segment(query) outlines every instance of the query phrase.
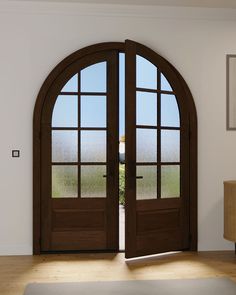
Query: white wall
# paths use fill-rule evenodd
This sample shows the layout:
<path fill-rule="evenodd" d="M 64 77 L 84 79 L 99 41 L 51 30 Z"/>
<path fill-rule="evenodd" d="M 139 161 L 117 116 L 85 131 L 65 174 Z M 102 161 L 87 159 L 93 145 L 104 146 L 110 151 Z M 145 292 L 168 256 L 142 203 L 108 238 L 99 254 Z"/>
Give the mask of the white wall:
<path fill-rule="evenodd" d="M 186 80 L 193 94 L 198 112 L 199 132 L 199 250 L 222 250 L 233 249 L 233 244 L 223 240 L 223 180 L 236 179 L 236 132 L 226 132 L 226 53 L 236 54 L 236 11 L 222 10 L 174 8 L 157 7 L 105 6 L 53 3 L 0 3 L 0 98 L 1 102 L 0 117 L 0 254 L 32 254 L 32 120 L 34 103 L 40 87 L 47 75 L 59 61 L 74 51 L 88 45 L 105 41 L 123 41 L 127 38 L 140 42 L 155 50 L 173 63 Z M 21 158 L 12 159 L 10 151 L 15 148 L 21 150 Z"/>

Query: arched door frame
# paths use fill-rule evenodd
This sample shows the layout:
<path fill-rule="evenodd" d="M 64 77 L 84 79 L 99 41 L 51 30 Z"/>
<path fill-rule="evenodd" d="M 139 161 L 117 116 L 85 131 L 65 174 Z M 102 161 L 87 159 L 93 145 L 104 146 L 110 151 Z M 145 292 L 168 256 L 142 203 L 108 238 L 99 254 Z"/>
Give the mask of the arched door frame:
<path fill-rule="evenodd" d="M 44 82 L 37 97 L 34 110 L 33 125 L 33 254 L 40 254 L 41 250 L 40 244 L 41 222 L 41 118 L 45 100 L 49 91 L 55 80 L 66 68 L 80 59 L 99 52 L 115 50 L 123 52 L 125 51 L 125 43 L 117 42 L 110 42 L 106 43 L 101 43 L 89 46 L 79 50 L 73 53 L 63 60 L 53 69 Z M 189 197 L 190 225 L 190 251 L 197 251 L 197 114 L 193 98 L 189 88 L 182 76 L 172 64 L 152 50 L 143 45 L 139 44 L 139 46 L 151 58 L 158 61 L 158 65 L 160 65 L 160 69 L 164 74 L 173 75 L 178 79 L 180 89 L 185 99 L 186 109 L 188 110 L 189 122 L 189 131 L 190 157 L 189 161 L 190 165 L 189 169 L 190 173 L 189 177 L 190 185 Z"/>

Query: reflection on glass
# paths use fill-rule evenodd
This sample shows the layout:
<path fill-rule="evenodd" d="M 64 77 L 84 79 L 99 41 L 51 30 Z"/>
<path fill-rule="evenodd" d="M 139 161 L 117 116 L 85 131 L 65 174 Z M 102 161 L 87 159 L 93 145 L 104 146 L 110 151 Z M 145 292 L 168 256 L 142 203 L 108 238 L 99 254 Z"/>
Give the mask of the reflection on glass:
<path fill-rule="evenodd" d="M 106 62 L 100 62 L 87 67 L 82 70 L 81 71 L 81 91 L 84 92 L 106 92 L 106 82 L 107 72 L 106 68 L 107 64 Z"/>
<path fill-rule="evenodd" d="M 162 130 L 161 133 L 161 161 L 164 162 L 179 162 L 180 160 L 180 131 L 176 130 Z"/>
<path fill-rule="evenodd" d="M 52 127 L 78 127 L 78 101 L 77 96 L 71 96 L 59 95 L 55 103 L 52 116 Z"/>
<path fill-rule="evenodd" d="M 157 167 L 155 166 L 137 166 L 136 169 L 136 176 L 139 177 L 144 177 L 142 178 L 138 178 L 136 179 L 137 191 L 137 200 L 152 199 L 156 199 L 157 197 Z"/>
<path fill-rule="evenodd" d="M 180 197 L 180 169 L 179 165 L 175 165 L 170 166 L 162 166 L 161 169 L 161 198 L 167 198 Z"/>
<path fill-rule="evenodd" d="M 156 162 L 157 160 L 157 130 L 147 129 L 137 129 L 136 137 L 137 153 L 137 157 L 136 161 L 139 162 Z"/>
<path fill-rule="evenodd" d="M 75 198 L 79 195 L 77 194 L 78 188 L 78 170 L 77 166 L 57 166 L 53 165 L 52 168 L 52 198 Z"/>
<path fill-rule="evenodd" d="M 162 74 L 161 75 L 161 90 L 168 91 L 173 91 L 173 90 L 165 76 Z"/>
<path fill-rule="evenodd" d="M 84 162 L 106 162 L 106 131 L 81 131 L 81 161 Z"/>
<path fill-rule="evenodd" d="M 105 198 L 106 196 L 106 178 L 104 177 L 106 174 L 106 166 L 97 166 L 93 165 L 85 166 L 81 165 L 81 198 Z"/>
<path fill-rule="evenodd" d="M 81 96 L 81 127 L 106 127 L 106 96 Z"/>
<path fill-rule="evenodd" d="M 52 133 L 52 162 L 77 162 L 78 159 L 77 154 L 78 139 L 78 135 L 77 131 L 57 131 L 53 130 Z"/>
<path fill-rule="evenodd" d="M 78 74 L 75 74 L 65 85 L 62 89 L 61 92 L 78 92 Z"/>
<path fill-rule="evenodd" d="M 155 89 L 157 89 L 157 67 L 152 64 L 151 62 L 144 58 L 138 55 L 136 55 L 136 86 L 140 88 Z"/>
<path fill-rule="evenodd" d="M 157 124 L 157 94 L 153 93 L 143 92 L 137 92 L 136 99 L 136 109 L 137 125 L 145 125 L 156 126 Z"/>
<path fill-rule="evenodd" d="M 162 126 L 171 127 L 179 127 L 180 125 L 179 110 L 176 98 L 174 95 L 170 95 L 162 94 L 161 97 L 161 124 Z"/>

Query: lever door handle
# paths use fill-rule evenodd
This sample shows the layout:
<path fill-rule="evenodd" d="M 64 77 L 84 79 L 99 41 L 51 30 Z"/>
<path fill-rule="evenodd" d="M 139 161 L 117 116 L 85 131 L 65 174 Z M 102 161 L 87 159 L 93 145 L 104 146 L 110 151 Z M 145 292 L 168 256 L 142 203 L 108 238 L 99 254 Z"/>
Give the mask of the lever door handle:
<path fill-rule="evenodd" d="M 136 176 L 136 179 L 143 179 L 143 176 Z"/>

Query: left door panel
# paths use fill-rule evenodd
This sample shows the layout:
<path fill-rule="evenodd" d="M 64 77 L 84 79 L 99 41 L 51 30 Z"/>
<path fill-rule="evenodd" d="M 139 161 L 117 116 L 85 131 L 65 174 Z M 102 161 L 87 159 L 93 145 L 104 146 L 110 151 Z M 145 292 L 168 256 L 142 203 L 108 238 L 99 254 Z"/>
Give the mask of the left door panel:
<path fill-rule="evenodd" d="M 53 84 L 48 93 L 41 122 L 41 148 L 42 152 L 41 163 L 41 207 L 41 251 L 114 250 L 118 250 L 118 204 L 119 180 L 118 169 L 119 165 L 118 158 L 118 76 L 118 51 L 113 51 L 92 54 L 77 61 L 61 74 Z"/>

